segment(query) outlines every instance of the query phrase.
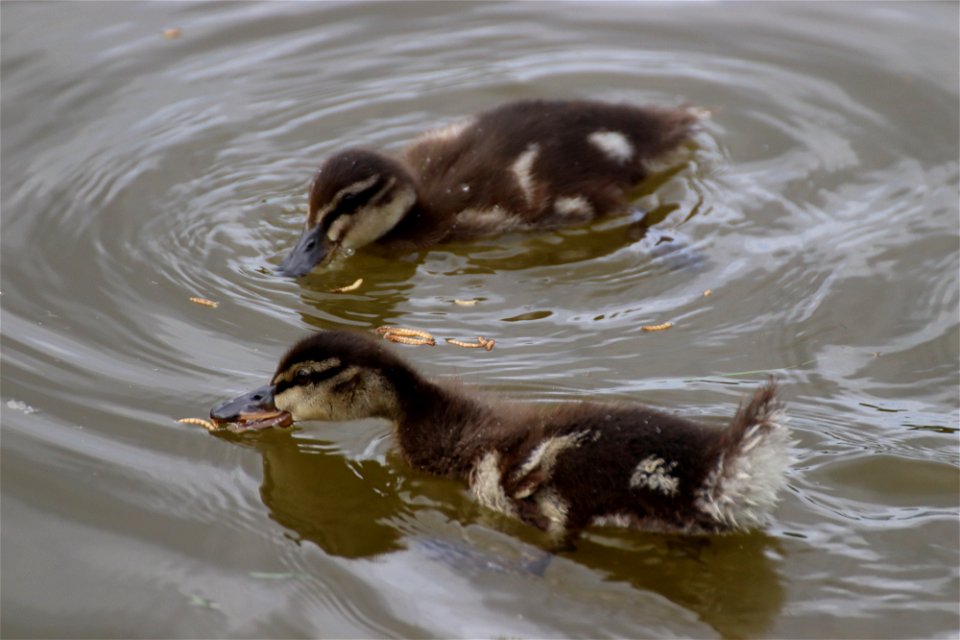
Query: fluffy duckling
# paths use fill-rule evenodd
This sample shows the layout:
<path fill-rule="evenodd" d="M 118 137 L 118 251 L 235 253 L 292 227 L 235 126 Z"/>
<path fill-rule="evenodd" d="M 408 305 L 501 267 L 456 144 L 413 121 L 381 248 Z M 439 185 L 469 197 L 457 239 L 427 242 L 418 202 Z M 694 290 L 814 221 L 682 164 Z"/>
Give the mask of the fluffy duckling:
<path fill-rule="evenodd" d="M 240 422 L 249 430 L 305 420 L 344 421 L 378 416 L 393 422 L 400 452 L 412 466 L 436 474 L 465 480 L 479 504 L 526 521 L 568 544 L 589 525 L 611 525 L 666 532 L 713 533 L 747 530 L 764 525 L 785 483 L 790 435 L 780 422 L 781 415 L 773 382 L 761 387 L 725 428 L 715 428 L 634 404 L 582 402 L 557 406 L 515 405 L 474 395 L 455 385 L 428 381 L 376 339 L 351 332 L 329 331 L 301 340 L 282 358 L 269 385 L 216 406 L 210 414 L 215 423 Z"/>
<path fill-rule="evenodd" d="M 332 258 L 338 249 L 355 249 L 374 242 L 387 247 L 412 249 L 517 230 L 546 229 L 581 224 L 597 217 L 627 210 L 626 193 L 646 177 L 649 163 L 677 148 L 690 134 L 693 125 L 703 112 L 686 108 L 665 109 L 598 102 L 530 100 L 506 104 L 427 133 L 417 139 L 396 159 L 365 149 L 348 149 L 335 154 L 322 164 L 311 185 L 305 231 L 279 270 L 285 275 L 299 276 Z"/>

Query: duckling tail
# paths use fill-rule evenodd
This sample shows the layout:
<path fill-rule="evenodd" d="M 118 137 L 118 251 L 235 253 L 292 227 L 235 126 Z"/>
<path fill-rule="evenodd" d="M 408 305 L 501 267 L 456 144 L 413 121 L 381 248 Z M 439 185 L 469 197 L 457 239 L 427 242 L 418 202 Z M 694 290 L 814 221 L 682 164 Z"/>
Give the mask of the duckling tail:
<path fill-rule="evenodd" d="M 789 430 L 783 425 L 784 417 L 782 406 L 776 397 L 777 384 L 772 380 L 756 391 L 749 403 L 741 407 L 719 441 L 716 466 L 708 475 L 703 487 L 698 493 L 697 506 L 706 513 L 724 530 L 747 530 L 765 525 L 771 512 L 779 500 L 779 495 L 786 483 L 785 472 L 790 463 L 789 448 L 792 443 Z"/>

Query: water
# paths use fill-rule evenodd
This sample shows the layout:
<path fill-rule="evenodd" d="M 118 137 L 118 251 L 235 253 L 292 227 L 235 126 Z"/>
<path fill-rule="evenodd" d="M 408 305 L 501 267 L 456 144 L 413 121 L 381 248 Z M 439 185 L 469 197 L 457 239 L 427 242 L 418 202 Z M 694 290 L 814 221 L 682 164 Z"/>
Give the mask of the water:
<path fill-rule="evenodd" d="M 3 636 L 324 637 L 434 636 L 509 637 L 956 637 L 958 609 L 958 384 L 958 13 L 956 4 L 368 4 L 4 3 L 2 9 L 2 632 Z M 496 339 L 494 351 L 397 347 L 422 369 L 532 400 L 633 399 L 722 425 L 739 401 L 772 372 L 781 378 L 798 444 L 788 492 L 768 532 L 709 540 L 595 530 L 578 549 L 541 567 L 538 533 L 480 510 L 458 484 L 411 471 L 392 452 L 384 423 L 306 424 L 300 431 L 220 438 L 173 419 L 204 414 L 214 402 L 262 383 L 287 345 L 313 328 L 415 326 L 443 337 Z M 309 178 L 323 156 L 348 144 L 397 149 L 424 128 L 505 101 L 534 95 L 704 106 L 713 110 L 687 162 L 649 185 L 639 202 L 683 248 L 654 257 L 622 218 L 555 233 L 510 236 L 403 256 L 364 251 L 298 283 L 271 274 L 299 233 Z M 360 277 L 365 284 L 352 294 L 327 293 Z M 191 295 L 220 301 L 215 310 L 188 302 Z M 643 334 L 639 327 L 668 321 L 670 331 Z"/>

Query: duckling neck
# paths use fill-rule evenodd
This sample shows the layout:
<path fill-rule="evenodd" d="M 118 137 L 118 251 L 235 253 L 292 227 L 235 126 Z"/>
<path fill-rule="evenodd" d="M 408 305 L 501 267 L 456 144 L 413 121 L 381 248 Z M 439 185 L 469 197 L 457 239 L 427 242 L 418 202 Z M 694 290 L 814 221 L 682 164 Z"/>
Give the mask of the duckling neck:
<path fill-rule="evenodd" d="M 419 197 L 419 187 L 416 183 L 411 182 L 418 195 L 416 199 L 406 212 L 393 227 L 378 239 L 377 243 L 388 248 L 404 250 L 423 248 L 441 242 L 449 232 L 448 227 L 451 221 L 447 219 L 424 203 Z"/>
<path fill-rule="evenodd" d="M 394 380 L 398 410 L 394 418 L 399 446 L 404 455 L 413 466 L 435 474 L 460 477 L 468 474 L 473 455 L 468 438 L 464 437 L 468 425 L 497 421 L 496 413 L 487 405 L 452 388 L 426 380 L 410 370 L 407 375 Z"/>

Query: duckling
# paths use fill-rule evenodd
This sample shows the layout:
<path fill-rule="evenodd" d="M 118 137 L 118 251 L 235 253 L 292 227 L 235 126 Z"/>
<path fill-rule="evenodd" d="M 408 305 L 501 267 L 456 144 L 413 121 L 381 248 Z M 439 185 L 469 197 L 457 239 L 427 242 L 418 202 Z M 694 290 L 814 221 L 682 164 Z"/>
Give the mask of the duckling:
<path fill-rule="evenodd" d="M 667 109 L 588 101 L 529 100 L 506 104 L 420 136 L 397 159 L 366 149 L 346 149 L 325 160 L 312 181 L 304 233 L 279 269 L 283 275 L 300 276 L 331 259 L 339 249 L 353 250 L 371 243 L 398 249 L 415 249 L 451 241 L 488 236 L 515 230 L 549 229 L 580 224 L 627 208 L 627 191 L 645 179 L 651 162 L 668 154 L 690 136 L 692 127 L 706 112 L 688 108 Z"/>
<path fill-rule="evenodd" d="M 543 529 L 558 542 L 570 545 L 580 532 L 590 525 L 609 525 L 664 532 L 695 534 L 741 531 L 764 526 L 783 486 L 790 442 L 773 381 L 760 388 L 725 428 L 715 428 L 635 404 L 583 402 L 554 406 L 512 404 L 468 392 L 458 385 L 427 380 L 379 341 L 363 334 L 328 330 L 300 340 L 283 356 L 269 385 L 214 407 L 210 417 L 218 424 L 241 421 L 248 430 L 305 420 L 346 421 L 377 416 L 392 421 L 398 450 L 411 466 L 434 474 L 464 480 L 478 503 Z"/>

